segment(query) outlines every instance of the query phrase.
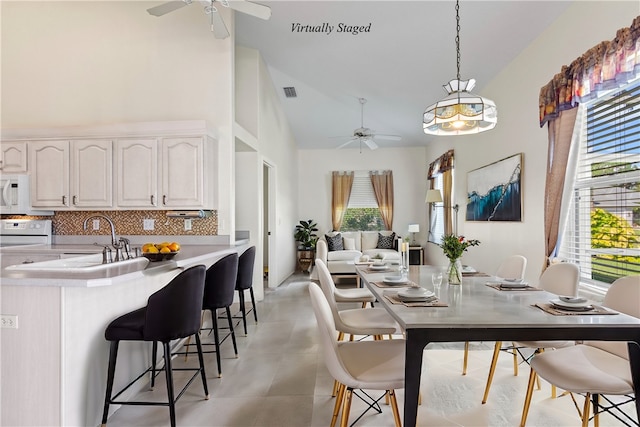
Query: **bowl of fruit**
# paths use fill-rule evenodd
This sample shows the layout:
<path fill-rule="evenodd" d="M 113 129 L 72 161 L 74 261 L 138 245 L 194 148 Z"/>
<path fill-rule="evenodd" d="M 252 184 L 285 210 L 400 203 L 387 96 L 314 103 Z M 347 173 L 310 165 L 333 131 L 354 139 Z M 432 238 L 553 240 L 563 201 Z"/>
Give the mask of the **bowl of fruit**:
<path fill-rule="evenodd" d="M 142 246 L 142 255 L 151 261 L 151 262 L 168 260 L 174 257 L 178 253 L 180 249 L 180 245 L 175 242 L 164 242 L 160 243 L 147 243 Z"/>

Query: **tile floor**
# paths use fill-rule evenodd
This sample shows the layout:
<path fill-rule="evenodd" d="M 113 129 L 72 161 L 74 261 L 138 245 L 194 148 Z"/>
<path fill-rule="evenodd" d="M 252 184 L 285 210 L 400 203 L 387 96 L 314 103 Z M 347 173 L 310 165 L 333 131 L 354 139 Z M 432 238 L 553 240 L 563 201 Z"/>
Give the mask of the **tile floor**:
<path fill-rule="evenodd" d="M 238 336 L 239 358 L 234 358 L 230 339 L 223 344 L 223 377 L 218 379 L 214 354 L 205 355 L 210 400 L 204 400 L 201 381 L 195 381 L 177 403 L 177 422 L 179 426 L 264 427 L 273 426 L 286 427 L 329 426 L 334 402 L 331 396 L 332 380 L 323 363 L 317 340 L 315 319 L 308 302 L 308 277 L 300 274 L 291 277 L 277 289 L 267 292 L 265 300 L 258 304 L 259 324 L 255 324 L 250 316 L 248 335 L 244 337 L 241 328 Z M 425 353 L 422 383 L 423 404 L 419 409 L 418 425 L 424 426 L 515 426 L 519 423 L 529 369 L 522 364 L 519 376 L 513 376 L 512 359 L 507 355 L 501 355 L 487 405 L 480 404 L 494 343 L 472 343 L 467 376 L 461 376 L 463 345 L 455 343 L 427 349 Z M 535 391 L 527 426 L 579 426 L 580 420 L 569 396 L 551 400 L 549 385 L 544 383 L 541 391 Z M 108 419 L 108 426 L 169 426 L 167 407 L 123 406 Z M 368 412 L 356 426 L 394 426 L 391 408 L 382 404 L 383 414 Z M 140 393 L 139 399 L 163 400 L 167 395 L 160 375 L 155 390 Z M 601 426 L 616 426 L 621 424 L 606 414 L 601 417 Z M 350 419 L 354 420 L 363 404 L 355 398 Z M 400 408 L 403 403 L 403 390 L 397 392 Z M 186 363 L 197 362 L 195 356 Z M 182 377 L 176 374 L 178 384 Z M 183 363 L 179 358 L 175 364 Z"/>

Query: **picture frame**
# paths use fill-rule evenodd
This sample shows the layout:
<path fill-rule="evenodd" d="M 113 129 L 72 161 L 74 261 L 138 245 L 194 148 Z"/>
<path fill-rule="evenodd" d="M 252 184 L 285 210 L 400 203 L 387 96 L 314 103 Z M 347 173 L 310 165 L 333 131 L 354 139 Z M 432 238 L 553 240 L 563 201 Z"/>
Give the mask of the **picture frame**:
<path fill-rule="evenodd" d="M 467 196 L 466 221 L 503 221 L 522 222 L 523 193 L 522 188 L 523 153 L 519 153 L 471 171 L 467 175 Z"/>

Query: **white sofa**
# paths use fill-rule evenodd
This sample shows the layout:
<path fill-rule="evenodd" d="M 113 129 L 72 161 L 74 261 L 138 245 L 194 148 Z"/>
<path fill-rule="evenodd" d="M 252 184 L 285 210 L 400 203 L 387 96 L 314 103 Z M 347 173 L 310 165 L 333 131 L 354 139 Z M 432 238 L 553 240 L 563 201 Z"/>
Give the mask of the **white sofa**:
<path fill-rule="evenodd" d="M 355 274 L 355 263 L 361 256 L 366 255 L 370 258 L 381 258 L 387 261 L 396 263 L 400 263 L 402 255 L 398 252 L 400 236 L 395 235 L 394 244 L 394 249 L 383 249 L 377 248 L 379 233 L 384 236 L 389 236 L 394 232 L 390 231 L 352 231 L 354 232 L 337 232 L 327 233 L 330 237 L 334 237 L 338 233 L 342 236 L 344 250 L 339 250 L 329 251 L 324 234 L 318 241 L 316 247 L 316 258 L 321 260 L 326 264 L 329 271 L 332 275 L 351 275 Z M 314 267 L 311 277 L 313 280 L 317 280 L 317 274 Z"/>

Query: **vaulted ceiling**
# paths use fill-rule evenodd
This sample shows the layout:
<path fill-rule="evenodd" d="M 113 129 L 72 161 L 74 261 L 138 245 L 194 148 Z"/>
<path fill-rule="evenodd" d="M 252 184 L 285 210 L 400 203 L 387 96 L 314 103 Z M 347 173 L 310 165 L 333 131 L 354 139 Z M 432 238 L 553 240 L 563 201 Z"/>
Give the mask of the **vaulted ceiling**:
<path fill-rule="evenodd" d="M 268 67 L 294 135 L 301 149 L 335 148 L 345 142 L 361 124 L 361 109 L 358 97 L 367 99 L 364 109 L 364 126 L 383 134 L 401 135 L 402 141 L 379 140 L 377 145 L 384 147 L 425 145 L 432 137 L 425 135 L 422 129 L 422 116 L 424 109 L 444 96 L 443 85 L 456 76 L 456 18 L 454 1 L 265 1 L 257 2 L 271 6 L 272 18 L 265 21 L 240 13 L 236 13 L 236 44 L 259 50 Z M 491 94 L 483 92 L 483 87 L 540 35 L 569 5 L 572 1 L 493 1 L 468 0 L 460 2 L 460 17 L 461 79 L 475 78 L 478 83 L 473 91 L 491 99 Z M 283 87 L 296 87 L 297 98 L 285 98 Z M 346 31 L 350 27 L 364 27 L 365 31 L 356 34 Z M 358 144 L 351 144 L 346 148 L 358 148 Z"/>

